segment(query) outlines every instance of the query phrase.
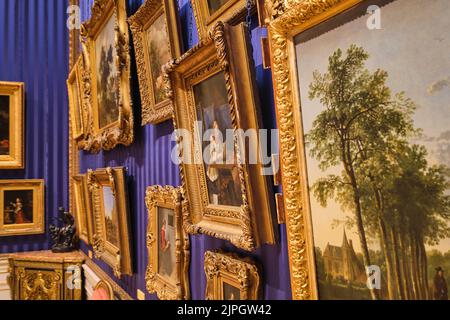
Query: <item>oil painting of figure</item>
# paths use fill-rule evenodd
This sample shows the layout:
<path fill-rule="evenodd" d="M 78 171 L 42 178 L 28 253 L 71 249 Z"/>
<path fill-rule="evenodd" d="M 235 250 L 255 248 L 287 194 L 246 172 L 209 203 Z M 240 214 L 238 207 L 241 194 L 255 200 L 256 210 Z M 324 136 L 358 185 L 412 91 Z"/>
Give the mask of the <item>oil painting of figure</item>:
<path fill-rule="evenodd" d="M 227 141 L 227 130 L 232 128 L 230 109 L 228 102 L 224 73 L 218 73 L 199 84 L 194 87 L 194 95 L 197 108 L 198 119 L 203 125 L 203 129 L 205 133 L 209 134 L 209 138 L 204 143 L 203 149 L 205 154 L 206 163 L 205 170 L 210 202 L 212 205 L 230 206 L 239 207 L 243 204 L 239 170 L 235 156 L 234 141 Z"/>
<path fill-rule="evenodd" d="M 106 238 L 108 242 L 118 248 L 120 247 L 119 232 L 119 226 L 118 215 L 117 211 L 115 207 L 115 198 L 113 193 L 111 187 L 103 186 L 103 201 L 105 217 L 106 234 Z"/>
<path fill-rule="evenodd" d="M 367 28 L 366 3 L 361 4 L 364 13 L 338 17 L 328 30 L 323 27 L 299 35 L 296 40 L 296 49 L 309 190 L 310 212 L 312 220 L 319 294 L 321 299 L 448 299 L 447 286 L 450 282 L 450 93 L 450 33 L 450 7 L 447 0 L 386 0 L 381 2 L 382 28 L 373 30 Z M 379 285 L 368 285 L 367 269 L 370 265 L 378 268 Z"/>
<path fill-rule="evenodd" d="M 10 151 L 10 115 L 9 96 L 0 95 L 0 156 L 5 155 L 9 155 Z"/>
<path fill-rule="evenodd" d="M 97 70 L 97 82 L 96 80 L 97 90 L 98 116 L 98 125 L 100 129 L 107 127 L 117 121 L 119 115 L 118 92 L 118 77 L 117 68 L 115 60 L 116 55 L 115 48 L 115 16 L 113 15 L 108 21 L 95 41 L 96 62 Z"/>
<path fill-rule="evenodd" d="M 28 224 L 33 223 L 33 190 L 12 190 L 10 191 L 4 191 L 4 206 L 3 210 L 4 214 L 3 219 L 5 225 L 15 225 Z"/>
<path fill-rule="evenodd" d="M 153 23 L 147 32 L 148 47 L 151 70 L 151 76 L 155 100 L 155 104 L 158 104 L 167 100 L 167 95 L 164 89 L 163 67 L 171 58 L 170 48 L 168 42 L 168 37 L 166 23 L 164 14 L 161 14 Z"/>
<path fill-rule="evenodd" d="M 240 300 L 240 289 L 237 288 L 225 282 L 223 284 L 223 300 L 227 301 Z"/>
<path fill-rule="evenodd" d="M 174 210 L 165 208 L 158 208 L 158 273 L 171 283 L 176 285 L 176 235 Z"/>

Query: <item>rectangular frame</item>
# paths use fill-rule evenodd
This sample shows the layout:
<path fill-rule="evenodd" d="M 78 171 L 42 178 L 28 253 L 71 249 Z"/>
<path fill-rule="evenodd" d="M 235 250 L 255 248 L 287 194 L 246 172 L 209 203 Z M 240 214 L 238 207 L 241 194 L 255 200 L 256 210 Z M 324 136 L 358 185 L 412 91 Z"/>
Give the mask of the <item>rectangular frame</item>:
<path fill-rule="evenodd" d="M 84 110 L 83 97 L 83 85 L 81 79 L 83 67 L 82 65 L 83 61 L 81 56 L 80 56 L 71 71 L 67 80 L 67 84 L 69 103 L 70 117 L 72 132 L 72 140 L 79 141 L 80 139 L 84 139 L 87 131 L 87 116 L 85 108 Z M 78 105 L 75 105 L 76 99 L 73 93 L 73 86 L 77 85 Z"/>
<path fill-rule="evenodd" d="M 236 288 L 240 291 L 240 300 L 258 300 L 262 298 L 262 293 L 261 282 L 259 267 L 251 259 L 247 258 L 243 259 L 235 254 L 230 254 L 219 252 L 206 251 L 205 256 L 204 267 L 207 281 L 205 294 L 206 300 L 224 300 L 223 292 L 224 288 L 224 283 Z"/>
<path fill-rule="evenodd" d="M 124 275 L 133 275 L 131 255 L 131 246 L 129 228 L 129 210 L 125 169 L 120 167 L 118 168 L 111 168 L 92 170 L 88 170 L 87 179 L 88 187 L 91 194 L 93 206 L 94 222 L 93 247 L 96 258 L 100 259 L 107 263 L 113 270 L 115 277 L 120 278 Z M 114 205 L 118 218 L 119 245 L 117 247 L 107 241 L 104 206 L 103 201 L 103 187 L 110 187 L 114 196 Z"/>
<path fill-rule="evenodd" d="M 9 113 L 10 117 L 9 121 L 10 125 L 9 132 L 9 155 L 0 155 L 0 170 L 11 169 L 24 169 L 24 150 L 25 146 L 24 125 L 24 118 L 25 110 L 24 106 L 25 100 L 24 83 L 20 82 L 0 82 L 0 95 L 9 96 L 10 102 L 10 111 Z"/>
<path fill-rule="evenodd" d="M 146 194 L 146 204 L 148 212 L 147 242 L 148 256 L 148 265 L 146 275 L 146 283 L 149 293 L 156 293 L 160 300 L 190 300 L 189 275 L 190 247 L 189 238 L 183 229 L 182 214 L 182 195 L 181 188 L 175 188 L 171 186 L 152 186 L 147 189 Z M 159 247 L 158 212 L 158 208 L 166 208 L 174 211 L 175 219 L 175 228 L 176 232 L 175 239 L 175 247 L 176 261 L 173 261 L 177 274 L 177 283 L 175 286 L 159 274 Z"/>
<path fill-rule="evenodd" d="M 130 90 L 130 69 L 129 38 L 125 0 L 95 0 L 92 9 L 91 19 L 84 23 L 81 28 L 81 40 L 83 51 L 84 66 L 83 81 L 84 99 L 85 109 L 89 112 L 88 123 L 88 131 L 85 139 L 80 142 L 80 147 L 86 151 L 97 153 L 101 150 L 110 151 L 120 144 L 127 146 L 132 145 L 134 138 L 134 124 L 131 95 Z M 118 114 L 117 121 L 109 124 L 103 128 L 99 128 L 99 120 L 97 94 L 97 82 L 96 55 L 95 44 L 98 37 L 108 21 L 114 15 L 115 17 L 115 33 L 113 59 L 117 67 L 117 74 Z"/>
<path fill-rule="evenodd" d="M 44 191 L 45 185 L 44 180 L 0 180 L 0 237 L 11 236 L 36 235 L 45 233 L 45 200 L 44 196 L 45 190 Z M 18 191 L 25 190 L 29 190 L 33 191 L 33 223 L 14 225 L 9 226 L 4 224 L 4 191 L 12 191 L 14 190 Z"/>
<path fill-rule="evenodd" d="M 208 33 L 213 30 L 215 24 L 220 21 L 232 24 L 236 24 L 244 19 L 247 13 L 247 0 L 230 0 L 226 3 L 216 12 L 210 16 L 207 1 L 209 0 L 191 0 L 197 26 L 199 37 L 199 39 L 204 39 L 208 37 Z M 251 0 L 251 6 L 253 11 L 255 4 L 255 0 Z"/>
<path fill-rule="evenodd" d="M 170 59 L 178 58 L 182 52 L 182 43 L 177 8 L 174 0 L 146 0 L 139 10 L 133 16 L 128 19 L 133 36 L 136 55 L 136 61 L 142 105 L 142 125 L 161 123 L 172 118 L 173 114 L 173 106 L 169 97 L 158 103 L 156 99 L 155 88 L 152 77 L 152 63 L 147 41 L 147 32 L 154 24 L 157 19 L 164 15 L 167 34 L 166 44 L 170 53 Z M 164 60 L 163 65 L 168 62 Z"/>
<path fill-rule="evenodd" d="M 80 240 L 84 241 L 88 245 L 92 243 L 93 234 L 92 205 L 87 183 L 87 179 L 86 175 L 77 175 L 73 177 L 73 188 L 74 206 L 73 211 Z"/>
<path fill-rule="evenodd" d="M 225 78 L 225 83 L 233 130 L 259 129 L 261 121 L 258 92 L 253 71 L 253 60 L 248 56 L 249 49 L 248 34 L 243 24 L 235 26 L 218 23 L 210 36 L 180 58 L 171 63 L 168 69 L 175 109 L 175 126 L 179 132 L 188 132 L 189 136 L 178 139 L 181 160 L 196 159 L 198 150 L 195 122 L 197 112 L 193 89 L 195 85 L 223 71 Z M 261 175 L 262 169 L 260 157 L 257 164 L 243 164 L 237 161 L 237 165 L 243 200 L 243 204 L 239 207 L 210 204 L 204 165 L 185 161 L 180 164 L 184 196 L 188 203 L 184 221 L 186 230 L 192 234 L 201 233 L 229 241 L 238 247 L 250 251 L 264 243 L 273 244 L 277 241 L 273 191 L 268 178 Z M 240 150 L 239 144 L 235 138 L 235 149 Z M 245 153 L 249 159 L 247 150 L 243 149 Z M 253 150 L 259 157 L 259 153 Z"/>

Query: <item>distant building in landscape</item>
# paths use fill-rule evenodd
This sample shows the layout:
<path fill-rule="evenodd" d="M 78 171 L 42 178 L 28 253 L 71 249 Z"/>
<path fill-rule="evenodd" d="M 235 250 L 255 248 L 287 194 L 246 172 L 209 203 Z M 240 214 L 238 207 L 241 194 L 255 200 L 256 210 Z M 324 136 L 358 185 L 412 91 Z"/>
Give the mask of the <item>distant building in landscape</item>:
<path fill-rule="evenodd" d="M 365 283 L 367 279 L 363 263 L 358 258 L 354 250 L 352 240 L 348 240 L 346 234 L 345 229 L 344 231 L 343 242 L 341 247 L 330 245 L 328 242 L 323 254 L 325 273 L 335 278 L 341 277 L 348 281 L 361 283 Z"/>

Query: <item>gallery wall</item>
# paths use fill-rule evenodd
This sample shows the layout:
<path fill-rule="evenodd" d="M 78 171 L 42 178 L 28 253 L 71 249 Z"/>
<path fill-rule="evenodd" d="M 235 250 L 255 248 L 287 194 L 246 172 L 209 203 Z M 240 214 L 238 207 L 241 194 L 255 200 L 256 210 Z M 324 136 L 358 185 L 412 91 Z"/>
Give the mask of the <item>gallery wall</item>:
<path fill-rule="evenodd" d="M 68 206 L 68 112 L 65 82 L 67 77 L 68 45 L 68 34 L 66 24 L 67 0 L 41 0 L 37 1 L 19 0 L 0 0 L 0 81 L 25 82 L 25 170 L 0 170 L 0 179 L 45 179 L 46 189 L 46 229 L 58 213 L 58 206 Z M 14 252 L 44 250 L 49 248 L 49 238 L 47 233 L 39 236 L 0 237 L 0 254 Z"/>

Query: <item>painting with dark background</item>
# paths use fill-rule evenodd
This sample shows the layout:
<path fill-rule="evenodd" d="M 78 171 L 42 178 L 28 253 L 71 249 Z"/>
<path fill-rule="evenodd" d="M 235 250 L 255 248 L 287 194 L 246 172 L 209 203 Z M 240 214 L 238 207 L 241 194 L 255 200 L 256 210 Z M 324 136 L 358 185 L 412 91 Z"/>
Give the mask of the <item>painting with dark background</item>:
<path fill-rule="evenodd" d="M 59 206 L 68 206 L 68 104 L 65 84 L 68 74 L 68 32 L 66 25 L 68 0 L 49 0 L 23 1 L 7 0 L 0 3 L 0 43 L 8 43 L 8 46 L 0 46 L 0 60 L 5 62 L 0 71 L 0 79 L 7 81 L 24 81 L 26 85 L 26 166 L 24 170 L 0 172 L 0 178 L 42 178 L 46 180 L 46 222 L 57 216 Z M 147 213 L 145 202 L 145 189 L 151 185 L 180 185 L 179 167 L 171 162 L 171 153 L 174 143 L 171 138 L 173 130 L 171 121 L 155 126 L 136 127 L 135 142 L 130 148 L 119 147 L 109 152 L 102 152 L 97 155 L 80 152 L 80 171 L 85 174 L 88 169 L 122 166 L 127 168 L 131 218 L 132 257 L 135 267 L 133 276 L 124 276 L 120 279 L 115 278 L 110 267 L 97 259 L 93 260 L 135 299 L 139 290 L 146 292 L 145 275 L 148 260 L 146 245 Z M 275 246 L 263 246 L 252 253 L 241 251 L 227 242 L 206 236 L 190 236 L 191 250 L 190 278 L 192 299 L 199 300 L 205 298 L 206 280 L 204 269 L 204 255 L 206 251 L 221 249 L 239 253 L 245 257 L 251 257 L 263 266 L 262 272 L 264 295 L 265 299 L 291 299 L 291 293 L 285 225 L 281 225 L 280 242 Z M 264 127 L 268 129 L 276 128 L 271 72 L 263 69 L 260 43 L 265 31 L 257 27 L 257 18 L 253 15 L 252 40 L 257 80 L 262 102 Z M 46 234 L 41 236 L 8 237 L 1 240 L 0 253 L 41 250 L 48 249 L 50 237 Z M 182 37 L 188 49 L 198 42 L 195 20 L 188 0 L 179 0 Z M 141 111 L 139 88 L 135 63 L 133 58 L 131 85 L 135 122 L 140 123 L 139 115 Z M 83 21 L 89 17 L 93 1 L 81 0 L 81 12 Z M 128 16 L 135 14 L 143 0 L 126 0 Z M 82 250 L 87 253 L 91 248 L 82 244 Z M 156 299 L 155 295 L 146 294 L 147 299 Z M 135 56 L 132 48 L 131 57 Z"/>
<path fill-rule="evenodd" d="M 33 223 L 33 190 L 4 190 L 4 197 L 3 220 L 5 225 L 24 224 Z"/>
<path fill-rule="evenodd" d="M 10 140 L 10 100 L 9 96 L 0 95 L 0 155 L 8 155 L 10 147 L 9 148 Z"/>

